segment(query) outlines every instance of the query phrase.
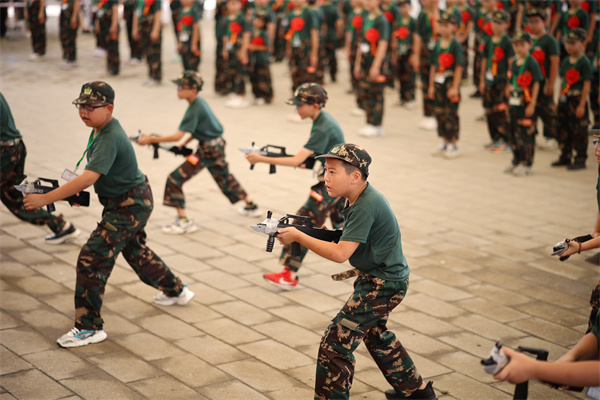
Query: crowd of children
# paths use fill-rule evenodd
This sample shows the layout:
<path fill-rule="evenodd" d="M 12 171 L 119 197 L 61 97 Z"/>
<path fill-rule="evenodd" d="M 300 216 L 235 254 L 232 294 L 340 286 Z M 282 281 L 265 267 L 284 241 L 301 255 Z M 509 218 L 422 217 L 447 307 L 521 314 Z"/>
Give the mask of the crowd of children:
<path fill-rule="evenodd" d="M 350 65 L 350 94 L 356 96 L 357 107 L 350 114 L 366 118 L 366 125 L 357 132 L 363 136 L 382 136 L 385 87 L 398 85 L 400 105 L 410 110 L 415 108 L 416 77 L 420 77 L 424 117 L 419 128 L 436 131 L 443 141 L 435 156 L 458 157 L 460 87 L 468 84 L 468 70 L 472 67 L 472 78 L 476 91 L 469 97 L 481 99 L 491 141 L 484 146 L 495 153 L 512 151 L 514 158 L 506 171 L 519 176 L 530 175 L 535 148 L 560 150 L 560 156 L 551 166 L 575 170 L 585 168 L 588 124 L 598 128 L 599 90 L 599 1 L 565 0 L 560 1 L 468 0 L 346 0 L 315 2 L 311 0 L 222 0 L 217 2 L 215 15 L 216 61 L 215 92 L 230 96 L 225 105 L 234 108 L 248 107 L 252 103 L 246 97 L 246 80 L 251 84 L 254 105 L 268 104 L 274 98 L 270 64 L 288 58 L 291 78 L 291 92 L 307 81 L 324 84 L 326 68 L 331 82 L 337 81 L 337 49 L 344 49 Z M 161 80 L 161 8 L 158 0 L 126 0 L 124 7 L 130 50 L 129 63 L 139 63 L 145 53 L 149 69 L 147 85 L 158 85 Z M 201 60 L 200 18 L 203 4 L 193 0 L 178 0 L 171 3 L 178 50 L 184 70 L 198 71 Z M 108 76 L 119 74 L 117 0 L 100 0 L 94 12 L 99 46 L 105 49 Z M 65 69 L 76 66 L 75 36 L 77 31 L 79 0 L 64 0 L 61 9 L 60 25 Z M 27 12 L 33 47 L 32 61 L 41 60 L 45 51 L 45 23 L 44 0 L 33 0 L 28 3 Z M 515 49 L 523 44 L 529 51 L 520 55 Z M 418 2 L 420 7 L 417 16 L 413 11 Z M 289 119 L 300 121 L 296 112 Z M 542 127 L 538 136 L 538 115 Z M 514 66 L 528 66 L 522 71 Z"/>

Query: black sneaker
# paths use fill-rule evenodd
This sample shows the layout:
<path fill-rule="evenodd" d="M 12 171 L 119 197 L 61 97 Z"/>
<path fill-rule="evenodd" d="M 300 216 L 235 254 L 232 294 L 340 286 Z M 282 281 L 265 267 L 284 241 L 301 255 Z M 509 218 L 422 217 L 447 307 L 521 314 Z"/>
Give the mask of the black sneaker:
<path fill-rule="evenodd" d="M 70 223 L 64 227 L 63 230 L 57 233 L 53 233 L 45 236 L 45 243 L 55 245 L 65 243 L 65 242 L 74 240 L 80 235 L 80 231 L 74 227 L 73 223 Z"/>
<path fill-rule="evenodd" d="M 238 209 L 238 213 L 250 217 L 257 217 L 263 215 L 263 211 L 253 202 L 251 203 L 244 203 L 244 205 Z"/>
<path fill-rule="evenodd" d="M 551 164 L 552 167 L 570 166 L 571 164 L 570 160 L 566 160 L 562 159 L 559 158 L 558 160 L 552 163 Z"/>
<path fill-rule="evenodd" d="M 585 169 L 586 167 L 585 162 L 577 161 L 569 165 L 567 165 L 567 169 L 570 170 L 574 170 Z"/>
<path fill-rule="evenodd" d="M 437 400 L 438 398 L 433 389 L 432 385 L 433 381 L 429 381 L 424 389 L 417 390 L 410 395 L 406 396 L 401 393 L 397 393 L 394 389 L 390 389 L 385 391 L 386 399 L 390 400 L 403 399 L 408 399 L 431 400 Z"/>

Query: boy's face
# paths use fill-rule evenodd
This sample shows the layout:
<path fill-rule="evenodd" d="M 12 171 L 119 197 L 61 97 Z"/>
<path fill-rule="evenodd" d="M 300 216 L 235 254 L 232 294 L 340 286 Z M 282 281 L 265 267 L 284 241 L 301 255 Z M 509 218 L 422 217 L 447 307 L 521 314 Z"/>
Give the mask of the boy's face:
<path fill-rule="evenodd" d="M 303 104 L 296 106 L 296 109 L 301 118 L 302 119 L 311 118 L 320 108 L 318 104 L 311 104 L 303 103 Z"/>
<path fill-rule="evenodd" d="M 266 6 L 268 4 L 268 0 L 254 0 L 255 4 L 258 8 L 262 8 Z"/>
<path fill-rule="evenodd" d="M 306 5 L 306 1 L 304 0 L 292 0 L 292 4 L 293 4 L 295 8 L 304 8 Z"/>
<path fill-rule="evenodd" d="M 580 7 L 582 0 L 569 0 L 570 6 L 576 8 Z"/>
<path fill-rule="evenodd" d="M 364 0 L 363 3 L 364 8 L 368 11 L 371 12 L 375 11 L 378 9 L 380 2 L 380 0 Z"/>
<path fill-rule="evenodd" d="M 399 10 L 400 14 L 404 16 L 408 16 L 410 12 L 410 4 L 408 3 L 402 3 L 404 4 L 400 5 Z"/>
<path fill-rule="evenodd" d="M 84 104 L 78 105 L 79 115 L 82 120 L 86 126 L 94 128 L 104 125 L 110 118 L 112 114 L 113 109 L 113 105 L 109 104 Z"/>
<path fill-rule="evenodd" d="M 452 35 L 455 25 L 449 22 L 445 21 L 440 21 L 442 22 L 438 22 L 440 36 L 446 37 Z"/>
<path fill-rule="evenodd" d="M 238 0 L 229 0 L 227 3 L 227 9 L 230 14 L 232 14 L 237 13 L 240 9 L 241 11 L 241 2 Z"/>
<path fill-rule="evenodd" d="M 177 94 L 179 99 L 186 99 L 193 95 L 195 96 L 197 93 L 197 89 L 194 89 L 189 86 L 185 85 L 178 85 L 177 88 Z"/>
<path fill-rule="evenodd" d="M 195 0 L 181 0 L 181 6 L 184 8 L 191 7 L 193 5 L 194 1 Z"/>
<path fill-rule="evenodd" d="M 545 30 L 545 21 L 540 17 L 536 15 L 537 16 L 534 16 L 528 17 L 528 26 L 533 34 L 537 35 Z"/>
<path fill-rule="evenodd" d="M 260 29 L 264 28 L 265 24 L 265 21 L 261 18 L 254 18 L 253 21 L 253 26 L 258 29 Z"/>
<path fill-rule="evenodd" d="M 344 197 L 349 191 L 353 182 L 356 178 L 357 174 L 360 180 L 360 173 L 356 171 L 349 175 L 346 170 L 344 161 L 334 158 L 327 158 L 325 164 L 325 169 L 324 180 L 328 194 L 333 197 Z"/>
<path fill-rule="evenodd" d="M 496 35 L 501 35 L 506 32 L 507 27 L 507 23 L 505 22 L 498 21 L 494 20 L 491 21 L 492 32 Z"/>
<path fill-rule="evenodd" d="M 583 43 L 577 40 L 567 40 L 565 43 L 565 49 L 569 55 L 571 55 L 576 54 L 576 55 L 580 54 L 583 50 Z"/>
<path fill-rule="evenodd" d="M 520 41 L 513 42 L 513 46 L 516 54 L 521 58 L 524 58 L 528 55 L 531 45 L 530 43 L 524 40 L 520 40 Z"/>

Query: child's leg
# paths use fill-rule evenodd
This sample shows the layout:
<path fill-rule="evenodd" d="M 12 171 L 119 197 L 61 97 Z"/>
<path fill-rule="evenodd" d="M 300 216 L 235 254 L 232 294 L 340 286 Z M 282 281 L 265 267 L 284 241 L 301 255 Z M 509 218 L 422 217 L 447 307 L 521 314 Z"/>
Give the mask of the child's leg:
<path fill-rule="evenodd" d="M 555 111 L 555 107 L 554 98 L 550 96 L 547 96 L 542 93 L 539 93 L 537 101 L 535 114 L 540 117 L 543 122 L 543 136 L 547 139 L 555 139 L 556 141 L 558 135 L 557 130 L 558 130 L 557 123 L 557 116 Z"/>
<path fill-rule="evenodd" d="M 415 100 L 415 73 L 408 61 L 411 53 L 400 56 L 398 62 L 398 66 L 400 70 L 398 77 L 400 89 L 400 99 L 406 102 L 410 102 Z"/>
<path fill-rule="evenodd" d="M 434 91 L 433 110 L 437 123 L 438 137 L 444 139 L 444 144 L 449 142 L 445 139 L 445 131 L 447 115 L 445 112 L 445 107 L 446 89 L 444 85 L 439 83 L 434 83 Z"/>
<path fill-rule="evenodd" d="M 263 98 L 266 103 L 270 103 L 273 98 L 273 92 L 271 76 L 268 62 L 264 64 L 255 64 L 254 68 L 256 91 L 255 96 L 258 98 Z"/>
<path fill-rule="evenodd" d="M 356 91 L 358 88 L 358 81 L 356 77 L 354 75 L 354 69 L 356 57 L 357 48 L 357 44 L 356 43 L 352 43 L 351 42 L 349 59 L 350 73 L 352 89 Z"/>
<path fill-rule="evenodd" d="M 40 21 L 39 17 L 40 5 L 40 1 L 35 1 L 30 3 L 28 7 L 28 20 L 31 33 L 31 37 L 33 53 L 40 55 L 44 55 L 46 51 L 46 31 L 45 22 L 46 14 L 43 10 L 44 22 Z"/>
<path fill-rule="evenodd" d="M 521 163 L 528 167 L 532 166 L 533 162 L 535 147 L 535 138 L 537 121 L 537 117 L 535 115 L 530 118 L 523 118 L 518 121 L 517 122 L 519 126 L 520 135 L 520 144 L 522 156 Z"/>
<path fill-rule="evenodd" d="M 486 86 L 486 90 L 484 96 L 484 102 L 483 102 L 487 117 L 488 127 L 492 141 L 495 142 L 501 139 L 505 142 L 507 141 L 508 121 L 508 100 L 504 90 L 506 83 L 505 81 L 500 81 L 491 86 Z"/>
<path fill-rule="evenodd" d="M 367 83 L 367 93 L 366 112 L 367 124 L 377 127 L 381 126 L 383 117 L 384 109 L 384 84 L 382 83 L 368 81 L 364 81 Z"/>
<path fill-rule="evenodd" d="M 112 16 L 112 12 L 107 12 L 101 19 L 102 33 L 105 37 L 107 54 L 107 70 L 109 74 L 114 75 L 118 75 L 120 66 L 119 49 L 118 34 L 119 36 L 118 30 L 115 35 L 111 35 L 109 32 Z"/>
<path fill-rule="evenodd" d="M 232 204 L 245 199 L 248 195 L 233 175 L 229 172 L 228 165 L 225 159 L 225 149 L 226 143 L 221 137 L 210 141 L 201 143 L 199 147 L 198 154 L 201 161 L 210 172 L 213 178 L 220 188 L 223 193 Z"/>
<path fill-rule="evenodd" d="M 423 112 L 425 117 L 430 117 L 434 116 L 433 110 L 434 104 L 433 100 L 429 99 L 428 94 L 429 87 L 430 67 L 430 63 L 429 59 L 430 55 L 430 51 L 424 46 L 421 51 L 420 64 L 420 68 L 419 70 L 420 74 L 421 86 L 423 98 Z"/>
<path fill-rule="evenodd" d="M 161 81 L 162 77 L 161 48 L 162 42 L 162 32 L 160 31 L 158 40 L 151 40 L 150 35 L 153 25 L 153 17 L 141 23 L 143 47 L 145 49 L 149 72 L 149 77 L 157 81 Z"/>
<path fill-rule="evenodd" d="M 335 41 L 327 41 L 326 44 L 327 64 L 329 68 L 329 71 L 332 82 L 336 82 L 337 75 L 338 69 L 336 54 L 336 45 Z"/>
<path fill-rule="evenodd" d="M 592 78 L 590 96 L 590 104 L 593 114 L 594 118 L 593 129 L 600 129 L 600 102 L 599 98 L 600 86 L 600 71 L 598 71 L 599 66 L 596 66 L 597 71 L 593 73 Z"/>
<path fill-rule="evenodd" d="M 509 126 L 507 138 L 512 152 L 513 156 L 511 163 L 513 167 L 519 164 L 519 159 L 516 140 L 517 134 L 517 119 L 520 118 L 520 107 L 510 106 L 509 111 L 510 118 L 509 119 Z"/>
<path fill-rule="evenodd" d="M 478 88 L 480 83 L 480 79 L 481 67 L 483 47 L 483 43 L 480 38 L 479 39 L 476 35 L 476 39 L 474 45 L 474 51 L 473 74 L 473 82 L 475 87 Z"/>
<path fill-rule="evenodd" d="M 165 187 L 163 204 L 170 207 L 174 207 L 178 209 L 185 209 L 185 197 L 182 188 L 183 184 L 196 175 L 205 167 L 201 161 L 194 164 L 187 160 L 182 164 L 168 176 Z M 200 152 L 196 151 L 195 155 L 200 157 Z"/>
<path fill-rule="evenodd" d="M 559 146 L 561 153 L 558 162 L 563 163 L 570 164 L 572 156 L 572 146 L 571 141 L 569 135 L 569 131 L 571 128 L 569 119 L 570 117 L 569 106 L 566 101 L 559 101 L 557 112 L 558 130 L 558 138 Z"/>
<path fill-rule="evenodd" d="M 464 62 L 463 66 L 462 79 L 464 80 L 468 79 L 469 56 L 469 38 L 468 38 L 461 44 L 463 51 L 464 58 L 463 56 Z"/>
<path fill-rule="evenodd" d="M 585 115 L 581 118 L 577 118 L 575 115 L 575 110 L 580 101 L 580 97 L 572 97 L 573 100 L 569 99 L 569 103 L 572 114 L 570 119 L 572 127 L 570 131 L 574 156 L 574 163 L 583 164 L 585 165 L 587 158 L 587 152 L 589 137 L 588 127 L 589 125 L 589 114 L 587 101 L 585 107 Z"/>

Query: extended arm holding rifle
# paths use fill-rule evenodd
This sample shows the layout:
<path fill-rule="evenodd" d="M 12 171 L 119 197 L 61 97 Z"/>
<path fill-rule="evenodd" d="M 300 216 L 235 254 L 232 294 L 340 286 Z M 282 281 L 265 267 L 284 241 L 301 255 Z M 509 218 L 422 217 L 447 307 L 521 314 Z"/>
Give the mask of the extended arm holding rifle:
<path fill-rule="evenodd" d="M 159 148 L 173 153 L 176 155 L 181 155 L 186 157 L 192 154 L 193 150 L 184 146 L 186 142 L 180 145 L 169 146 L 160 144 L 162 142 L 180 141 L 185 136 L 185 132 L 179 131 L 173 135 L 165 137 L 154 134 L 146 135 L 141 133 L 140 129 L 137 135 L 130 137 L 130 140 L 141 145 L 151 145 L 153 148 L 153 158 L 155 159 L 159 158 Z"/>
<path fill-rule="evenodd" d="M 32 182 L 28 181 L 26 176 L 20 185 L 15 185 L 15 189 L 16 189 L 24 194 L 44 194 L 59 188 L 58 180 L 53 179 L 39 178 Z M 89 192 L 82 191 L 76 194 L 63 199 L 63 200 L 68 201 L 70 205 L 89 206 L 90 198 Z M 50 203 L 46 206 L 48 212 L 54 212 L 55 208 L 54 203 Z M 43 182 L 50 184 L 49 186 L 44 185 Z"/>
<path fill-rule="evenodd" d="M 295 156 L 287 155 L 285 147 L 270 145 L 264 146 L 260 148 L 255 147 L 253 142 L 252 147 L 245 149 L 239 148 L 239 150 L 246 154 L 246 158 L 251 165 L 251 170 L 256 163 L 262 163 L 271 164 L 270 173 L 276 172 L 275 166 L 278 165 L 297 167 L 301 166 L 308 169 L 312 169 L 314 165 L 314 152 L 303 147 Z"/>

